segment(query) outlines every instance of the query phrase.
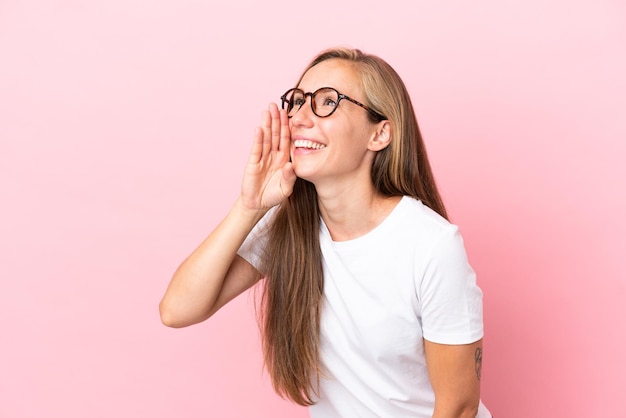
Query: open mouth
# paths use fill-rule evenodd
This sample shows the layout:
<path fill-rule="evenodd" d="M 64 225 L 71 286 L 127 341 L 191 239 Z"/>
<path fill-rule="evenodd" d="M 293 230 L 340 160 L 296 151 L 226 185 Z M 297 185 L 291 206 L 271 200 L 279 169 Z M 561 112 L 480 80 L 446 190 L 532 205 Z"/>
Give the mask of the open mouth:
<path fill-rule="evenodd" d="M 295 140 L 294 142 L 294 146 L 295 148 L 316 150 L 321 149 L 326 147 L 326 145 L 315 142 L 308 140 Z"/>

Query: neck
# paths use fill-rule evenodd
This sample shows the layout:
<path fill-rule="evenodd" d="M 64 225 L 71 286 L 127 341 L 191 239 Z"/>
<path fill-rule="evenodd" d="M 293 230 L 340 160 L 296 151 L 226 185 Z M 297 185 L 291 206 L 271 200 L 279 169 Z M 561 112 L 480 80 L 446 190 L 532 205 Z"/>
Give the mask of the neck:
<path fill-rule="evenodd" d="M 397 204 L 401 198 L 400 196 L 389 197 L 378 193 L 370 182 L 354 182 L 356 183 L 324 188 L 316 186 L 321 216 L 329 231 L 332 239 L 336 241 L 344 241 L 357 238 L 369 232 L 381 223 L 389 214 Z"/>

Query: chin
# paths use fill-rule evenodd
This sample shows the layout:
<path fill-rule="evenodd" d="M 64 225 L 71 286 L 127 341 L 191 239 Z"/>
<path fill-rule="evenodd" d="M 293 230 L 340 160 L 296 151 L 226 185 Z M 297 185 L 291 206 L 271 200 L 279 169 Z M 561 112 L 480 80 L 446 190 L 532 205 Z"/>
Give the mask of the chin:
<path fill-rule="evenodd" d="M 298 169 L 298 168 L 294 166 L 294 171 L 297 177 L 303 180 L 305 180 L 312 183 L 315 183 L 316 176 L 314 171 L 309 169 Z"/>
<path fill-rule="evenodd" d="M 310 181 L 308 182 L 313 182 L 313 178 L 309 173 L 296 170 L 294 170 L 295 173 L 297 177 L 303 180 Z"/>

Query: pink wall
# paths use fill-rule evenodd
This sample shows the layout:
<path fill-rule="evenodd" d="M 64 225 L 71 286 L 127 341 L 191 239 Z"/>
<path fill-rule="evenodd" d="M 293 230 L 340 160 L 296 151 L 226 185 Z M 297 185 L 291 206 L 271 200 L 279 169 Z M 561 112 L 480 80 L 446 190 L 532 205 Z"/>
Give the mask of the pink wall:
<path fill-rule="evenodd" d="M 179 331 L 160 326 L 156 305 L 175 267 L 218 221 L 236 196 L 252 132 L 262 109 L 293 83 L 304 65 L 318 50 L 341 43 L 379 54 L 397 68 L 411 90 L 436 172 L 454 221 L 460 224 L 485 297 L 486 345 L 482 396 L 496 417 L 623 417 L 626 272 L 624 266 L 626 151 L 626 7 L 623 1 L 510 1 L 438 2 L 350 1 L 284 2 L 93 0 L 0 0 L 0 349 L 0 416 L 9 418 L 158 417 L 305 417 L 307 412 L 276 397 L 262 371 L 251 296 L 243 296 L 205 324 Z"/>

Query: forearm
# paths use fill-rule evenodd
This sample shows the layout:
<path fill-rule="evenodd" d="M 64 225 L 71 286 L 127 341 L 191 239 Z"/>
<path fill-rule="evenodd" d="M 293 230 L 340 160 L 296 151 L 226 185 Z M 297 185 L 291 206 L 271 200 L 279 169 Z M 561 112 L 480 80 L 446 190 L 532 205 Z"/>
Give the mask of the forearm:
<path fill-rule="evenodd" d="M 222 289 L 225 279 L 231 268 L 237 251 L 254 226 L 264 214 L 265 210 L 249 210 L 243 207 L 238 200 L 223 220 L 212 232 L 177 269 L 160 304 L 160 311 L 163 322 L 167 325 L 175 327 L 181 327 L 204 321 L 212 312 L 212 308 Z"/>
<path fill-rule="evenodd" d="M 181 327 L 200 322 L 206 319 L 227 302 L 251 286 L 259 279 L 260 273 L 246 261 L 236 256 L 237 251 L 255 225 L 269 209 L 281 203 L 291 194 L 297 177 L 289 160 L 290 140 L 289 118 L 284 110 L 279 111 L 273 102 L 263 114 L 261 124 L 255 131 L 251 152 L 244 174 L 240 197 L 223 221 L 177 269 L 160 304 L 161 318 L 164 324 L 174 327 Z"/>

